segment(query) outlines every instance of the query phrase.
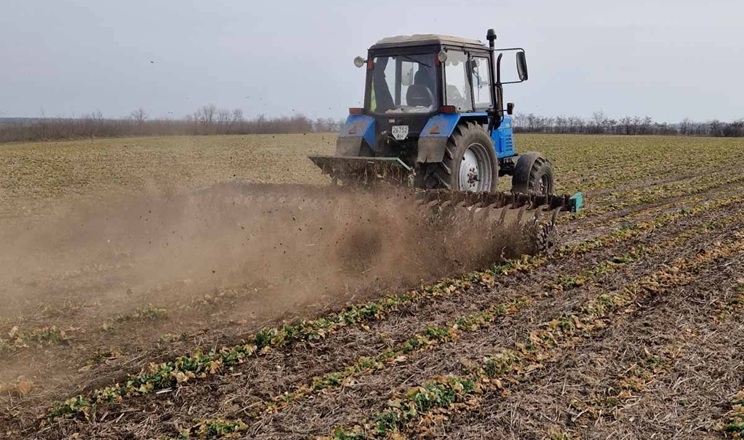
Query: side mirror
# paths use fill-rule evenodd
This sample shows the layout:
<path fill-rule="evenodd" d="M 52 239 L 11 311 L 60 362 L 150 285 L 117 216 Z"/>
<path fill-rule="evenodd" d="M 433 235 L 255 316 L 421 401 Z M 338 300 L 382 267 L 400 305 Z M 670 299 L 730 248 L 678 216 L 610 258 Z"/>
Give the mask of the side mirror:
<path fill-rule="evenodd" d="M 507 103 L 507 114 L 512 116 L 515 105 L 515 104 L 511 102 Z"/>
<path fill-rule="evenodd" d="M 524 51 L 520 51 L 516 53 L 517 68 L 518 74 L 521 81 L 526 81 L 528 78 L 528 71 L 525 52 Z"/>
<path fill-rule="evenodd" d="M 366 60 L 360 56 L 357 56 L 354 60 L 354 65 L 358 68 L 360 68 L 366 64 L 367 60 Z"/>

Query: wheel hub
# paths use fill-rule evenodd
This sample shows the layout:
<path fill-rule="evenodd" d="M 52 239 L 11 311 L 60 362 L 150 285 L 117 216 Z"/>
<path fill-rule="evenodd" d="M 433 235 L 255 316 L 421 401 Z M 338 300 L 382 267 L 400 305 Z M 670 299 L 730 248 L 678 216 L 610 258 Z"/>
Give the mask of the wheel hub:
<path fill-rule="evenodd" d="M 491 176 L 492 172 L 488 154 L 484 146 L 474 143 L 464 153 L 461 161 L 459 173 L 459 191 L 482 192 L 486 192 L 490 190 L 491 184 Z"/>

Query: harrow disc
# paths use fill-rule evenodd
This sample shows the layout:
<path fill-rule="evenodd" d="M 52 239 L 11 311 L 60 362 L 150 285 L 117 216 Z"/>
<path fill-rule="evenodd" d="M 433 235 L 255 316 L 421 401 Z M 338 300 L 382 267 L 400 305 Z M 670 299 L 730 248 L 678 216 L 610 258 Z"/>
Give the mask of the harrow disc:
<path fill-rule="evenodd" d="M 555 247 L 558 240 L 555 221 L 561 211 L 575 211 L 579 208 L 575 196 L 550 196 L 526 194 L 498 193 L 473 193 L 436 190 L 434 191 L 419 191 L 416 196 L 418 201 L 435 222 L 467 223 L 474 227 L 485 228 L 492 231 L 503 229 L 518 231 L 531 246 L 534 252 L 548 252 Z"/>

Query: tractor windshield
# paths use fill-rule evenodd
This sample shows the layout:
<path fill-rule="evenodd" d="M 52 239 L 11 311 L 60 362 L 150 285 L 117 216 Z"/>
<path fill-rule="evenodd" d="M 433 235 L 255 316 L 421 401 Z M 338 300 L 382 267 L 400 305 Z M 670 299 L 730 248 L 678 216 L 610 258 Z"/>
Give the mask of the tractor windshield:
<path fill-rule="evenodd" d="M 369 91 L 368 110 L 374 113 L 383 114 L 412 113 L 431 113 L 437 108 L 438 102 L 437 78 L 434 54 L 418 54 L 414 55 L 381 56 L 373 58 L 374 62 L 371 87 Z"/>

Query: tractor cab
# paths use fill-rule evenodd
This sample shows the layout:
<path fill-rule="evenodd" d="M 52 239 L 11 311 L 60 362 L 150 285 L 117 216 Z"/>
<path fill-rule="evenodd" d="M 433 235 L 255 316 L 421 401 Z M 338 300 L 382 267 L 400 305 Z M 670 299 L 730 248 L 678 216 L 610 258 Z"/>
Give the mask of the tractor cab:
<path fill-rule="evenodd" d="M 355 60 L 356 66 L 367 66 L 364 108 L 351 110 L 375 119 L 375 143 L 366 145 L 370 148 L 363 153 L 368 156 L 399 156 L 409 167 L 417 167 L 416 162 L 428 162 L 427 149 L 423 149 L 424 155 L 419 158 L 419 139 L 433 136 L 441 138 L 442 125 L 437 123 L 447 121 L 454 123 L 462 117 L 488 127 L 488 111 L 496 108 L 498 94 L 492 96 L 494 81 L 489 50 L 484 44 L 477 40 L 437 35 L 416 35 L 385 38 L 370 47 L 366 61 L 360 57 Z M 429 130 L 424 130 L 431 119 L 438 115 L 459 115 L 435 119 Z M 505 143 L 501 156 L 506 157 L 514 154 Z"/>
<path fill-rule="evenodd" d="M 433 36 L 398 37 L 384 39 L 370 48 L 366 64 L 368 72 L 365 99 L 365 109 L 369 114 L 380 115 L 431 114 L 439 112 L 443 106 L 452 106 L 457 113 L 485 111 L 491 106 L 489 89 L 490 79 L 489 53 L 480 41 L 431 35 Z"/>

